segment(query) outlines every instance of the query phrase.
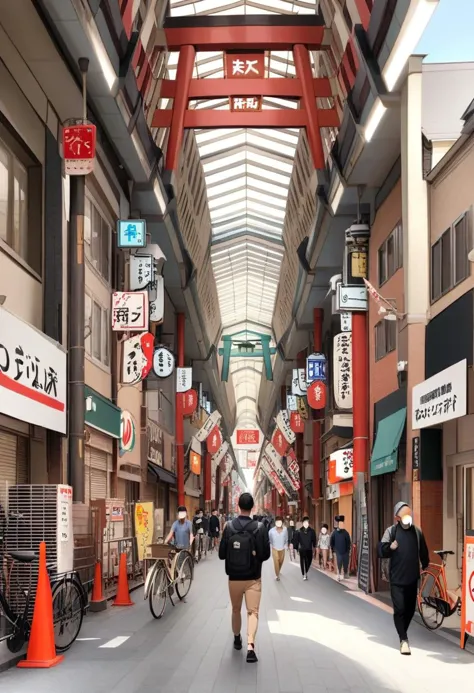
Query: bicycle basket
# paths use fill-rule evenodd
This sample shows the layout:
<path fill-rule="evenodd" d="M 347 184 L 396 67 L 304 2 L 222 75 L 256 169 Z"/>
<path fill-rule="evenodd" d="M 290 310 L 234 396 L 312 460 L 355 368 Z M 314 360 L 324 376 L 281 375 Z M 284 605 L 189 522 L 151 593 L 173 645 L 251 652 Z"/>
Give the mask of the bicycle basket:
<path fill-rule="evenodd" d="M 154 559 L 167 559 L 170 553 L 173 549 L 167 544 L 151 544 L 148 548 L 150 549 L 151 557 Z"/>

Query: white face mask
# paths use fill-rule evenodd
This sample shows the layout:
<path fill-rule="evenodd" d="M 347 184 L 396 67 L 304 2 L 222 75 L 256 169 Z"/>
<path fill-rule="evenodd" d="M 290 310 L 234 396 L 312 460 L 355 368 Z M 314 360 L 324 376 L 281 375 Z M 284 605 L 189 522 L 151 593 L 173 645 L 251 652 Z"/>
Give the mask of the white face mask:
<path fill-rule="evenodd" d="M 310 522 L 306 521 L 304 522 L 303 523 L 303 527 L 307 529 L 309 527 L 309 523 Z"/>
<path fill-rule="evenodd" d="M 283 522 L 281 521 L 276 521 L 276 527 L 281 528 L 283 524 Z"/>
<path fill-rule="evenodd" d="M 188 513 L 182 511 L 178 513 L 178 519 L 181 520 L 186 518 L 186 514 Z"/>
<path fill-rule="evenodd" d="M 411 515 L 404 515 L 401 519 L 401 521 L 402 525 L 406 528 L 408 528 L 412 526 L 413 520 Z"/>
<path fill-rule="evenodd" d="M 322 528 L 321 531 L 322 534 L 326 534 L 327 533 L 327 529 L 326 528 Z"/>
<path fill-rule="evenodd" d="M 290 526 L 294 526 L 294 522 L 292 519 L 290 522 Z"/>

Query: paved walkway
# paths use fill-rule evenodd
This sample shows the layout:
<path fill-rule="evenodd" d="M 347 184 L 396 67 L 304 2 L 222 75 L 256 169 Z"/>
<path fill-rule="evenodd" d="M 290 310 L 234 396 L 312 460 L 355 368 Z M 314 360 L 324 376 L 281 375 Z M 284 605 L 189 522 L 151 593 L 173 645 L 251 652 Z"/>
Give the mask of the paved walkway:
<path fill-rule="evenodd" d="M 474 656 L 416 624 L 411 629 L 412 657 L 402 657 L 399 653 L 391 615 L 385 607 L 376 605 L 359 593 L 346 589 L 315 569 L 306 583 L 301 578 L 298 565 L 285 562 L 281 583 L 274 582 L 270 563 L 266 564 L 264 572 L 264 592 L 257 649 L 260 660 L 256 665 L 246 664 L 244 654 L 233 651 L 230 630 L 230 611 L 223 566 L 215 555 L 197 566 L 195 579 L 186 604 L 169 607 L 161 622 L 152 618 L 140 591 L 132 594 L 136 606 L 126 609 L 111 608 L 105 613 L 87 615 L 81 636 L 60 666 L 51 670 L 10 670 L 0 675 L 0 693 L 79 693 L 221 693 L 380 693 L 385 690 L 406 693 L 431 693 L 435 690 L 462 691 L 470 689 L 474 678 Z"/>

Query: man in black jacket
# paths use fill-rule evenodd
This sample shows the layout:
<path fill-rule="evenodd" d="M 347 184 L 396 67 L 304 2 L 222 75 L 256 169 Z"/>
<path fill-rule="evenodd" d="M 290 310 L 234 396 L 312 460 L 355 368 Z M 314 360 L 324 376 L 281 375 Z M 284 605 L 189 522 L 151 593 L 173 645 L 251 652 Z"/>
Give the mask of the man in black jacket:
<path fill-rule="evenodd" d="M 225 561 L 226 572 L 229 578 L 229 590 L 232 607 L 232 627 L 234 635 L 234 647 L 237 651 L 242 649 L 241 625 L 241 611 L 243 598 L 245 597 L 247 613 L 247 639 L 248 643 L 247 662 L 253 663 L 258 661 L 255 651 L 255 638 L 258 626 L 258 619 L 262 588 L 261 579 L 262 563 L 270 558 L 271 552 L 267 529 L 261 523 L 257 522 L 250 517 L 254 502 L 252 495 L 244 492 L 239 499 L 240 516 L 225 526 L 219 548 L 219 558 Z"/>
<path fill-rule="evenodd" d="M 404 655 L 411 655 L 411 650 L 409 645 L 407 631 L 416 609 L 418 584 L 420 576 L 420 562 L 422 569 L 427 569 L 429 562 L 429 553 L 425 538 L 420 529 L 413 524 L 412 511 L 408 504 L 404 502 L 399 502 L 394 507 L 395 524 L 386 529 L 379 546 L 379 557 L 390 560 L 390 567 L 389 571 L 391 594 L 394 612 L 394 623 L 400 639 L 400 652 Z"/>
<path fill-rule="evenodd" d="M 304 516 L 302 527 L 294 533 L 292 544 L 293 543 L 294 549 L 298 551 L 300 556 L 300 564 L 303 580 L 308 580 L 308 573 L 311 567 L 317 543 L 315 530 L 310 525 L 308 516 Z"/>
<path fill-rule="evenodd" d="M 336 556 L 337 578 L 339 582 L 343 577 L 347 578 L 349 571 L 349 561 L 351 546 L 351 538 L 349 533 L 344 527 L 345 516 L 341 515 L 335 516 L 335 528 L 331 536 L 330 543 L 331 550 Z"/>

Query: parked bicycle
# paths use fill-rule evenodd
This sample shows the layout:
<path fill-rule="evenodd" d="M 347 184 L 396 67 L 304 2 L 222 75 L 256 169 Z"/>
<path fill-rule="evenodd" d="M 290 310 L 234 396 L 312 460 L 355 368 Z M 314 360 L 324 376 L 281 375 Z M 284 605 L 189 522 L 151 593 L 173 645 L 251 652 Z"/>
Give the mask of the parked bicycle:
<path fill-rule="evenodd" d="M 433 552 L 441 558 L 441 564 L 436 564 L 430 563 L 427 569 L 422 571 L 420 579 L 420 587 L 418 595 L 418 609 L 423 622 L 426 627 L 431 630 L 437 630 L 442 624 L 444 619 L 452 615 L 456 612 L 461 613 L 461 598 L 456 595 L 450 594 L 447 587 L 446 570 L 447 556 L 454 555 L 454 552 L 449 550 L 441 550 Z"/>
<path fill-rule="evenodd" d="M 177 548 L 168 544 L 153 544 L 151 548 L 152 558 L 156 559 L 146 578 L 144 592 L 144 600 L 148 599 L 150 610 L 154 618 L 159 619 L 163 616 L 168 598 L 174 607 L 175 591 L 179 600 L 184 600 L 189 592 L 193 580 L 194 570 L 194 564 L 192 555 L 188 550 Z"/>

